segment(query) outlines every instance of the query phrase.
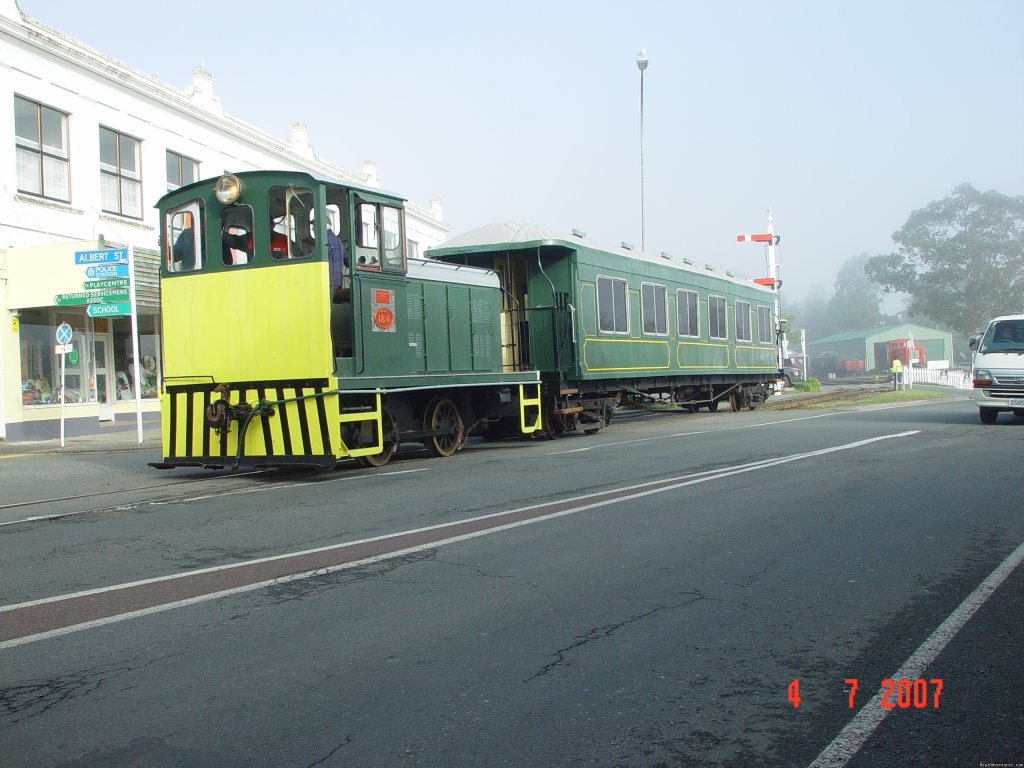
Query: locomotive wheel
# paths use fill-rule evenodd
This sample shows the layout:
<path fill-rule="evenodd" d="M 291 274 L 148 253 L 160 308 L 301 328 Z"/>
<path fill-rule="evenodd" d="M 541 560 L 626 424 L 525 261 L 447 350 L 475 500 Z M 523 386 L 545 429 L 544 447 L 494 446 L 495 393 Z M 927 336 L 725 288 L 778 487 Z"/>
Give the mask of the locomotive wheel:
<path fill-rule="evenodd" d="M 358 463 L 365 467 L 381 467 L 386 465 L 398 449 L 400 443 L 392 438 L 397 433 L 397 429 L 394 418 L 390 410 L 385 407 L 382 411 L 383 450 L 379 454 L 356 457 Z"/>
<path fill-rule="evenodd" d="M 451 433 L 429 437 L 424 440 L 424 445 L 430 455 L 436 457 L 450 457 L 462 447 L 466 437 L 464 424 L 458 409 L 454 402 L 448 398 L 437 398 L 428 405 L 424 420 L 424 429 L 445 429 Z"/>

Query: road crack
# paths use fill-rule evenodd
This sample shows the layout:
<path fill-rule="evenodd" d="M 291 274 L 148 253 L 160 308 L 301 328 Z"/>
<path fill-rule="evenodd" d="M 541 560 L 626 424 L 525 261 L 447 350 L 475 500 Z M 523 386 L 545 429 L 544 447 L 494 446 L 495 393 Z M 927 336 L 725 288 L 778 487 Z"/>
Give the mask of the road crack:
<path fill-rule="evenodd" d="M 705 596 L 700 591 L 692 591 L 690 599 L 671 605 L 656 604 L 649 610 L 640 613 L 634 614 L 619 622 L 594 628 L 583 635 L 577 636 L 573 643 L 557 650 L 553 653 L 554 659 L 533 675 L 522 682 L 527 683 L 544 676 L 555 669 L 568 663 L 568 655 L 590 643 L 607 638 L 619 630 L 634 623 L 641 621 L 664 611 L 682 608 L 700 600 L 704 600 Z"/>

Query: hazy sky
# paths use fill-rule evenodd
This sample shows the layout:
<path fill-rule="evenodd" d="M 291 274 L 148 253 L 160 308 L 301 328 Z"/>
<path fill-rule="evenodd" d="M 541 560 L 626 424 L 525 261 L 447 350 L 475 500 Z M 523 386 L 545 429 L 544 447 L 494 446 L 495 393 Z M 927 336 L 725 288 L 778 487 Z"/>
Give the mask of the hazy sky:
<path fill-rule="evenodd" d="M 455 234 L 497 220 L 529 221 L 565 230 L 576 226 L 598 241 L 640 243 L 640 77 L 634 57 L 646 45 L 651 63 L 644 76 L 646 250 L 665 251 L 749 276 L 765 274 L 762 245 L 736 243 L 735 235 L 764 232 L 770 206 L 781 241 L 783 295 L 797 301 L 818 290 L 830 295 L 837 268 L 852 254 L 891 252 L 891 236 L 914 210 L 947 195 L 962 182 L 1016 196 L 1024 193 L 1024 0 L 919 0 L 670 2 L 403 0 L 389 3 L 341 0 L 140 3 L 136 0 L 18 0 L 25 14 L 180 89 L 190 83 L 192 67 L 205 63 L 225 110 L 278 138 L 287 138 L 293 121 L 304 121 L 317 154 L 353 172 L 375 159 L 383 186 L 423 205 L 438 195 Z"/>

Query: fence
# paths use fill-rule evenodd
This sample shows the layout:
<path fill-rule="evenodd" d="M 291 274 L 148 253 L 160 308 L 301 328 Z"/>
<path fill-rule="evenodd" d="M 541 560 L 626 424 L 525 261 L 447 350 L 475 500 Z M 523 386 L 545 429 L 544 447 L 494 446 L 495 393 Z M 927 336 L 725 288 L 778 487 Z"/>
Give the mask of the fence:
<path fill-rule="evenodd" d="M 917 383 L 944 386 L 960 389 L 973 389 L 971 373 L 957 369 L 942 370 L 928 369 L 908 366 L 903 369 L 904 382 L 910 386 Z"/>

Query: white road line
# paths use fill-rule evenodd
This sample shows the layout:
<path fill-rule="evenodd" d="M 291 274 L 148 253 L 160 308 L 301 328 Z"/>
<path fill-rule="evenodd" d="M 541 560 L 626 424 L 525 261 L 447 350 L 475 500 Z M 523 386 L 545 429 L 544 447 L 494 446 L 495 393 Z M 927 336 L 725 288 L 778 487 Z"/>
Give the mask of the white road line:
<path fill-rule="evenodd" d="M 797 417 L 764 423 L 725 427 L 718 429 L 689 431 L 685 432 L 639 439 L 604 443 L 570 450 L 547 453 L 546 456 L 553 456 L 577 453 L 617 446 L 654 441 L 737 430 L 751 429 L 807 420 L 830 417 L 839 415 L 843 412 L 830 412 L 809 416 Z"/>
<path fill-rule="evenodd" d="M 0 527 L 43 520 L 54 520 L 71 516 L 112 511 L 120 511 L 134 509 L 145 506 L 160 506 L 189 503 L 211 498 L 301 486 L 397 475 L 427 471 L 430 467 L 379 473 L 364 473 L 329 479 L 286 484 L 275 484 L 182 498 L 151 501 L 128 502 L 112 506 L 45 515 L 41 515 L 9 521 L 0 522 Z M 109 493 L 129 493 L 134 489 L 128 489 Z M 248 472 L 232 475 L 232 477 L 254 473 Z"/>
<path fill-rule="evenodd" d="M 887 440 L 919 434 L 919 429 L 905 432 L 883 435 L 833 447 L 706 472 L 623 487 L 619 491 L 637 491 L 627 495 L 587 503 L 589 499 L 605 496 L 614 491 L 605 491 L 537 504 L 476 517 L 334 545 L 190 571 L 14 604 L 0 607 L 0 613 L 60 601 L 230 569 L 344 548 L 401 536 L 415 534 L 565 503 L 580 502 L 577 506 L 529 519 L 442 539 L 363 559 L 237 587 L 166 604 L 0 642 L 0 650 L 68 634 L 82 630 L 259 589 L 264 587 L 345 570 L 414 553 L 590 510 L 778 465 L 852 449 Z"/>
<path fill-rule="evenodd" d="M 890 678 L 894 680 L 918 678 L 922 673 L 946 647 L 958 632 L 1004 581 L 1024 560 L 1024 543 L 1021 543 L 953 612 L 918 648 Z M 882 691 L 880 690 L 847 725 L 810 765 L 809 768 L 843 768 L 859 750 L 891 710 L 881 707 Z"/>

